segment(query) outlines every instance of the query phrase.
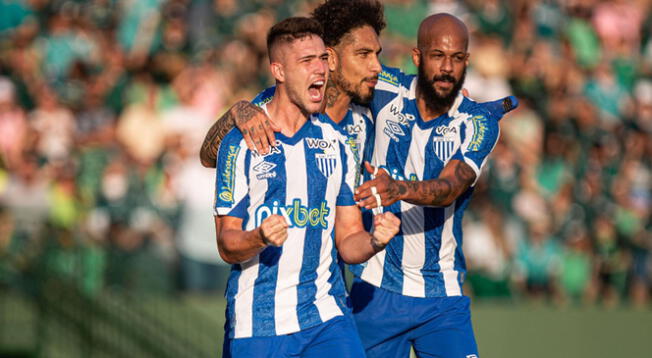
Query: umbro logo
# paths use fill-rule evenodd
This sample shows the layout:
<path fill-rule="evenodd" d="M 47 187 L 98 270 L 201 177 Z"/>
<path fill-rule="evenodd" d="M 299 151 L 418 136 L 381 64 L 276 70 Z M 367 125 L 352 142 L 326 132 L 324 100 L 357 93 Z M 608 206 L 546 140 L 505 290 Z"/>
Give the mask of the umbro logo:
<path fill-rule="evenodd" d="M 393 140 L 398 142 L 398 136 L 403 136 L 406 134 L 405 133 L 398 122 L 388 120 L 387 119 L 386 126 L 383 130 L 383 132 Z"/>
<path fill-rule="evenodd" d="M 276 177 L 276 172 L 272 172 L 273 169 L 276 168 L 276 164 L 264 161 L 263 161 L 252 168 L 254 172 L 259 173 L 255 176 L 259 180 L 274 178 Z"/>

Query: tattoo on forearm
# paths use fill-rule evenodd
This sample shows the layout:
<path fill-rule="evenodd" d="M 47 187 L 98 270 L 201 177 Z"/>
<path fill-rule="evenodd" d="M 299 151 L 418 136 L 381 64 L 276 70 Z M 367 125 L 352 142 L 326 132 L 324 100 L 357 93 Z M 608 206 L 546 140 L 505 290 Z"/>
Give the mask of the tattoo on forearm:
<path fill-rule="evenodd" d="M 462 162 L 457 165 L 455 172 L 455 176 L 460 185 L 471 185 L 476 176 L 476 175 L 472 168 L 468 165 Z"/>
<path fill-rule="evenodd" d="M 248 102 L 244 101 L 240 101 L 234 106 L 233 111 L 235 114 L 235 125 L 239 127 L 253 118 L 256 114 L 265 112 L 259 107 Z M 260 129 L 262 130 L 262 125 Z"/>
<path fill-rule="evenodd" d="M 231 111 L 227 111 L 224 115 L 217 120 L 209 130 L 203 142 L 200 154 L 201 163 L 207 167 L 215 167 L 216 165 L 217 153 L 219 145 L 224 137 L 234 126 L 234 118 Z"/>
<path fill-rule="evenodd" d="M 341 92 L 340 91 L 337 87 L 332 80 L 329 79 L 327 83 L 326 94 L 326 104 L 327 108 L 332 107 L 335 103 Z"/>
<path fill-rule="evenodd" d="M 246 101 L 239 101 L 219 119 L 212 126 L 206 136 L 201 149 L 200 158 L 203 165 L 209 167 L 215 167 L 219 146 L 222 140 L 229 131 L 235 126 L 239 126 L 245 123 L 254 117 L 258 113 L 264 113 L 260 108 Z M 243 129 L 243 135 L 247 135 L 247 130 Z"/>

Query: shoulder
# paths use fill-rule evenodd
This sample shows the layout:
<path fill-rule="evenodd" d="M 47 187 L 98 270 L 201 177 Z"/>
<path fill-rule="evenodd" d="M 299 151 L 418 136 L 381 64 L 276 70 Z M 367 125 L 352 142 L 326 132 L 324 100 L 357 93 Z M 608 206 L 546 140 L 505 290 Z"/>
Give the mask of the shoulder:
<path fill-rule="evenodd" d="M 275 86 L 272 86 L 267 88 L 261 92 L 253 99 L 251 103 L 255 104 L 253 105 L 261 106 L 270 102 L 273 97 L 275 93 Z"/>
<path fill-rule="evenodd" d="M 244 140 L 244 138 L 242 134 L 238 129 L 234 127 L 227 133 L 220 144 L 220 148 L 228 145 L 234 146 L 232 145 L 240 145 Z"/>
<path fill-rule="evenodd" d="M 312 124 L 320 128 L 322 132 L 323 138 L 333 138 L 344 141 L 346 140 L 347 135 L 344 129 L 339 125 L 332 120 L 328 115 L 321 113 L 316 113 L 311 116 L 311 120 Z"/>
<path fill-rule="evenodd" d="M 405 74 L 404 72 L 397 68 L 390 67 L 383 65 L 382 70 L 378 77 L 378 83 L 376 89 L 380 90 L 384 90 L 396 92 L 400 90 L 401 87 L 405 88 L 409 88 L 415 76 Z"/>
<path fill-rule="evenodd" d="M 361 116 L 367 120 L 371 120 L 372 119 L 372 115 L 371 111 L 369 107 L 360 105 L 353 103 L 351 103 L 349 107 L 349 112 L 353 115 L 357 115 Z"/>
<path fill-rule="evenodd" d="M 494 118 L 494 114 L 487 108 L 480 103 L 474 101 L 469 98 L 464 96 L 460 96 L 462 100 L 459 104 L 455 109 L 455 114 L 459 114 L 466 117 L 465 121 L 477 124 L 481 123 L 483 125 L 492 128 L 498 128 L 498 121 Z"/>

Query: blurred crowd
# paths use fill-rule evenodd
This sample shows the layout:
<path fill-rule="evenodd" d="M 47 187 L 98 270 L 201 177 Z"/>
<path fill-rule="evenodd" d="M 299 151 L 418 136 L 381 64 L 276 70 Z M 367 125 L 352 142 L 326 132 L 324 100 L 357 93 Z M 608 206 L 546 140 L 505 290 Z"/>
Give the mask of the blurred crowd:
<path fill-rule="evenodd" d="M 77 279 L 84 290 L 92 294 L 110 286 L 145 292 L 221 292 L 228 269 L 217 255 L 212 215 L 214 171 L 202 168 L 197 157 L 206 130 L 234 101 L 251 98 L 270 83 L 264 38 L 270 25 L 290 15 L 307 15 L 320 1 L 288 0 L 0 0 L 0 285 L 19 285 L 24 274 L 36 268 Z M 385 0 L 387 28 L 381 36 L 383 63 L 415 73 L 410 57 L 419 22 L 428 14 L 447 11 L 463 19 L 472 31 L 471 56 L 465 87 L 478 102 L 515 94 L 521 106 L 501 122 L 502 135 L 479 182 L 465 220 L 464 248 L 468 268 L 466 293 L 479 298 L 507 298 L 544 300 L 561 304 L 649 305 L 652 283 L 652 131 L 652 14 L 648 0 Z"/>

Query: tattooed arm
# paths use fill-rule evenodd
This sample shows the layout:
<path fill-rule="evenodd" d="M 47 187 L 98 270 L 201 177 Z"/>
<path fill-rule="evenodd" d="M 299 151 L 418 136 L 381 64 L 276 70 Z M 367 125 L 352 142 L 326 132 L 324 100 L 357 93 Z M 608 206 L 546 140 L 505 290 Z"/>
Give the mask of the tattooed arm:
<path fill-rule="evenodd" d="M 275 143 L 274 131 L 278 129 L 270 120 L 261 108 L 246 101 L 239 101 L 233 106 L 221 117 L 217 120 L 209 130 L 204 140 L 200 153 L 200 159 L 203 166 L 210 168 L 214 168 L 216 164 L 217 153 L 219 145 L 224 137 L 233 127 L 237 127 L 241 131 L 249 149 L 258 151 L 263 154 L 269 152 L 269 146 Z"/>
<path fill-rule="evenodd" d="M 362 184 L 356 191 L 355 200 L 359 202 L 359 206 L 371 209 L 378 206 L 376 198 L 373 194 L 371 187 L 376 187 L 382 206 L 389 206 L 397 201 L 402 200 L 416 205 L 427 206 L 447 206 L 451 204 L 472 185 L 476 178 L 474 170 L 467 164 L 459 160 L 451 160 L 444 168 L 438 178 L 424 181 L 405 181 L 392 179 L 385 170 L 380 170 L 375 178 Z M 374 169 L 369 163 L 365 162 L 366 170 L 373 174 Z"/>

